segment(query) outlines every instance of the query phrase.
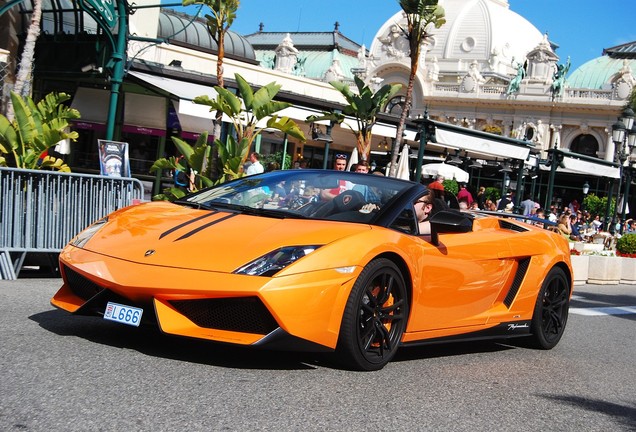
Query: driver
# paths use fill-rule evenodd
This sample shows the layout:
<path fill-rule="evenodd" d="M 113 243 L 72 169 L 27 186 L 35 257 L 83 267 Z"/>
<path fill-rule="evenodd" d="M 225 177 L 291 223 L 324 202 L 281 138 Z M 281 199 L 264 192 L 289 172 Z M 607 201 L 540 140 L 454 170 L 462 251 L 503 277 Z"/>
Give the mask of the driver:
<path fill-rule="evenodd" d="M 436 213 L 441 210 L 448 209 L 446 204 L 441 198 L 435 198 L 433 191 L 429 189 L 428 192 L 417 199 L 414 204 L 414 210 L 418 223 L 418 227 L 420 235 L 431 235 L 430 218 Z"/>

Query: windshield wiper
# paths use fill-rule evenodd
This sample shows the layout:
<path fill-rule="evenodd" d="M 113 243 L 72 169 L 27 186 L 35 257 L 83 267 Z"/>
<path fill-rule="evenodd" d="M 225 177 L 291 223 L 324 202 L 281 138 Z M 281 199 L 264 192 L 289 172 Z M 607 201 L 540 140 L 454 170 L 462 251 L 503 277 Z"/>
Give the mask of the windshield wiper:
<path fill-rule="evenodd" d="M 270 217 L 282 219 L 289 218 L 306 219 L 306 217 L 297 213 L 292 212 L 285 210 L 275 209 L 257 208 L 246 206 L 237 206 L 239 211 L 245 214 Z"/>
<path fill-rule="evenodd" d="M 231 210 L 251 215 L 270 217 L 281 219 L 288 218 L 303 219 L 307 219 L 308 217 L 302 214 L 292 211 L 284 209 L 271 209 L 254 207 L 224 202 L 214 202 L 216 201 L 209 202 L 204 205 L 202 204 L 184 200 L 176 200 L 175 203 L 189 206 L 200 209 L 202 208 L 209 209 L 217 208 Z"/>
<path fill-rule="evenodd" d="M 200 203 L 184 200 L 174 200 L 173 203 L 190 207 L 198 209 L 209 209 L 209 207 Z"/>

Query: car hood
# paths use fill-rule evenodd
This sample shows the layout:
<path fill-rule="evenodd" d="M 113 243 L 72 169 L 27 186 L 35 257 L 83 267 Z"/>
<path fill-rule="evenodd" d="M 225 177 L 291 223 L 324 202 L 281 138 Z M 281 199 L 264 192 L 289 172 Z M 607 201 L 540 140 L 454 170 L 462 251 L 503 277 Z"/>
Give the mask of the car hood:
<path fill-rule="evenodd" d="M 371 229 L 368 225 L 329 221 L 298 219 L 283 219 L 222 211 L 200 210 L 165 202 L 153 202 L 127 208 L 111 214 L 107 223 L 85 244 L 84 249 L 125 260 L 144 264 L 225 272 L 231 272 L 256 258 L 283 246 L 322 245 Z"/>

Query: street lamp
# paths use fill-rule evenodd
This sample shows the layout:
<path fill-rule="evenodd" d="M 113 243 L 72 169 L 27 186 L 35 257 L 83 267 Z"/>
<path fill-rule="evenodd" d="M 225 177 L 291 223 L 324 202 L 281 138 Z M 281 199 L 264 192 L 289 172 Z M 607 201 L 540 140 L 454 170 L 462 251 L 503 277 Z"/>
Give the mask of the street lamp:
<path fill-rule="evenodd" d="M 589 191 L 590 187 L 590 186 L 586 180 L 582 187 L 582 191 L 584 195 L 587 195 Z"/>
<path fill-rule="evenodd" d="M 632 150 L 636 144 L 636 129 L 634 126 L 634 112 L 630 107 L 626 107 L 622 112 L 618 120 L 612 127 L 612 139 L 616 147 L 616 154 L 619 162 L 620 176 L 619 189 L 617 197 L 620 197 L 620 192 L 624 171 L 626 171 L 626 176 L 625 189 L 622 198 L 622 206 L 620 216 L 620 233 L 622 234 L 624 225 L 631 181 L 631 164 L 628 162 L 627 170 L 625 170 L 625 162 L 629 160 Z M 613 218 L 612 229 L 613 229 L 615 217 Z M 618 209 L 614 209 L 616 214 Z"/>

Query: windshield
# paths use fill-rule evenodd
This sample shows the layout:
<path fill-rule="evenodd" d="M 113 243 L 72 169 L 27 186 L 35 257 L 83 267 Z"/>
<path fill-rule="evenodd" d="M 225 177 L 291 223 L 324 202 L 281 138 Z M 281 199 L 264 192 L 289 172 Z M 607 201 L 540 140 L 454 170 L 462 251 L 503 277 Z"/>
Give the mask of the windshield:
<path fill-rule="evenodd" d="M 377 175 L 327 170 L 311 170 L 299 169 L 280 171 L 245 177 L 200 191 L 176 202 L 187 205 L 213 209 L 228 209 L 271 217 L 286 217 L 334 220 L 365 223 L 372 223 L 375 215 L 388 208 L 395 199 L 405 191 L 413 187 L 415 183 Z"/>

